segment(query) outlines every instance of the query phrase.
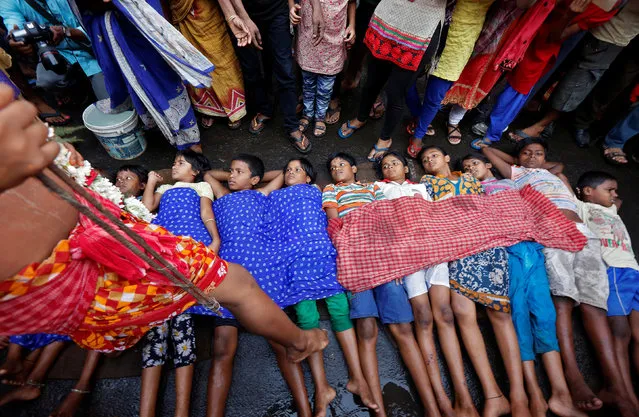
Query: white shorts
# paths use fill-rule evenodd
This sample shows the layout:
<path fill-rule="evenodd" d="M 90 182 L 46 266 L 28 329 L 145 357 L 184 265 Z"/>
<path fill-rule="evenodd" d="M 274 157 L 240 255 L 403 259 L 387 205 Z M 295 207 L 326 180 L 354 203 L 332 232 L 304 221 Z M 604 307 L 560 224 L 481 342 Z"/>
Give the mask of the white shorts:
<path fill-rule="evenodd" d="M 448 263 L 442 263 L 432 267 L 422 270 L 407 276 L 403 280 L 405 289 L 409 299 L 410 299 L 428 292 L 428 288 L 433 285 L 440 285 L 450 288 Z"/>

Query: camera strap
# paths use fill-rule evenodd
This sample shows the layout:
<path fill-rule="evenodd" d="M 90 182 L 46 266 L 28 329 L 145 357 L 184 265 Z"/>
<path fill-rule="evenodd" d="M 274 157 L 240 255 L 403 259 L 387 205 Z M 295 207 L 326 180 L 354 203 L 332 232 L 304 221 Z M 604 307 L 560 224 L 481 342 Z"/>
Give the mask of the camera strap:
<path fill-rule="evenodd" d="M 48 21 L 55 26 L 66 26 L 61 22 L 54 16 L 37 0 L 25 0 L 25 2 Z M 81 49 L 93 55 L 93 49 L 88 45 L 69 39 L 71 41 L 78 45 Z"/>

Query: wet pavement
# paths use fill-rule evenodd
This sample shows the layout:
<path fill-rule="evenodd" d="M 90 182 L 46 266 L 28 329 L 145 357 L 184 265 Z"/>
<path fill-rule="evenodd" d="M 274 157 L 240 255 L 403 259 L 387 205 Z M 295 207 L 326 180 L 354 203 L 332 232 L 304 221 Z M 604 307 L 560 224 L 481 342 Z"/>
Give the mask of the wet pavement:
<path fill-rule="evenodd" d="M 235 364 L 233 382 L 228 402 L 227 417 L 288 417 L 296 416 L 289 393 L 277 369 L 273 353 L 262 338 L 242 332 Z M 277 117 L 260 135 L 254 136 L 247 132 L 249 121 L 245 120 L 240 130 L 231 132 L 221 120 L 209 130 L 202 132 L 204 150 L 216 169 L 227 169 L 233 155 L 242 152 L 254 153 L 264 160 L 267 169 L 281 169 L 288 159 L 299 155 L 289 144 Z M 105 417 L 128 417 L 138 415 L 140 383 L 139 352 L 133 351 L 121 358 L 105 360 L 98 374 L 100 378 L 78 416 Z M 566 165 L 565 173 L 573 183 L 585 171 L 595 169 L 605 170 L 619 177 L 620 193 L 624 200 L 622 215 L 632 236 L 639 240 L 639 201 L 637 194 L 639 171 L 637 163 L 622 168 L 605 165 L 599 148 L 579 149 L 574 145 L 565 125 L 560 123 L 551 142 L 550 160 L 559 160 Z M 424 414 L 397 351 L 387 333 L 381 330 L 378 342 L 379 369 L 387 412 L 390 417 L 410 417 Z M 80 369 L 82 352 L 74 347 L 67 350 L 55 365 L 41 397 L 37 401 L 0 408 L 0 417 L 47 416 L 72 387 Z M 318 184 L 325 184 L 330 179 L 324 165 L 328 155 L 339 150 L 354 154 L 360 166 L 360 179 L 372 179 L 374 174 L 370 164 L 365 158 L 381 126 L 381 122 L 372 122 L 348 140 L 341 140 L 335 133 L 339 125 L 329 127 L 327 137 L 313 140 L 313 151 L 308 157 L 319 172 Z M 328 380 L 337 391 L 337 396 L 328 414 L 334 417 L 362 417 L 370 414 L 345 388 L 348 377 L 344 360 L 333 334 L 329 331 L 331 342 L 324 353 Z M 204 416 L 206 411 L 206 388 L 210 357 L 209 344 L 211 329 L 207 322 L 198 325 L 198 354 L 201 359 L 196 366 L 192 398 L 192 416 Z M 147 137 L 149 143 L 147 151 L 140 157 L 127 163 L 140 163 L 151 169 L 169 168 L 176 152 L 157 132 L 148 132 Z M 95 167 L 108 171 L 114 170 L 121 163 L 110 158 L 89 131 L 79 129 L 72 134 L 84 140 L 75 146 Z M 601 377 L 590 348 L 584 338 L 580 317 L 575 315 L 576 345 L 581 368 L 591 386 L 597 389 L 601 386 Z M 454 148 L 445 141 L 445 116 L 440 114 L 434 124 L 438 136 L 427 141 L 441 146 L 451 153 L 453 159 L 464 156 L 471 150 L 468 145 L 473 136 L 470 132 L 470 116 L 462 124 L 464 142 Z M 507 393 L 507 380 L 487 317 L 480 311 L 480 327 L 485 337 L 491 364 L 502 389 Z M 161 387 L 158 415 L 172 417 L 174 404 L 174 372 L 167 371 Z M 471 391 L 478 407 L 483 403 L 480 386 L 470 366 L 470 362 L 465 358 L 466 371 Z M 404 151 L 409 137 L 403 130 L 395 135 L 393 149 Z M 354 115 L 354 96 L 343 102 L 343 120 Z M 440 361 L 445 388 L 451 395 L 449 378 L 444 364 Z M 308 368 L 304 364 L 306 383 L 312 400 L 313 388 Z M 524 114 L 515 127 L 525 127 L 529 118 Z M 542 370 L 538 368 L 547 395 L 548 385 Z M 422 172 L 413 165 L 413 176 L 417 180 Z M 611 409 L 599 413 L 607 417 L 616 415 Z M 513 146 L 503 140 L 499 146 L 508 149 Z M 329 322 L 323 319 L 322 326 L 328 330 Z M 74 130 L 67 127 L 60 130 L 67 133 Z"/>

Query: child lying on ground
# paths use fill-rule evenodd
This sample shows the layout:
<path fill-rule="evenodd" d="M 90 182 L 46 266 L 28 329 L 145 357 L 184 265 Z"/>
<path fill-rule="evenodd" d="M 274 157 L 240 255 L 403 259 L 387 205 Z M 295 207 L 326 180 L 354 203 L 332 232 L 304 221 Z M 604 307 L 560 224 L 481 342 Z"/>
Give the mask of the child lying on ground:
<path fill-rule="evenodd" d="M 451 403 L 443 387 L 438 358 L 434 343 L 433 328 L 433 317 L 429 300 L 428 290 L 434 286 L 440 286 L 449 288 L 448 263 L 442 263 L 430 268 L 422 270 L 405 277 L 403 283 L 415 317 L 415 333 L 422 355 L 422 359 L 426 366 L 425 370 L 420 364 L 407 364 L 416 385 L 422 401 L 426 399 L 420 381 L 423 377 L 423 369 L 427 372 L 442 415 L 452 415 L 453 411 Z M 416 184 L 410 180 L 410 173 L 405 157 L 394 151 L 384 153 L 380 163 L 383 180 L 375 183 L 382 191 L 387 199 L 394 199 L 409 196 L 432 201 L 432 190 L 424 184 Z"/>
<path fill-rule="evenodd" d="M 575 197 L 572 193 L 563 174 L 555 175 L 543 168 L 546 164 L 547 145 L 542 139 L 531 138 L 519 141 L 516 158 L 485 144 L 480 144 L 483 153 L 503 177 L 514 180 L 517 189 L 529 185 L 546 196 L 570 220 L 575 222 L 577 227 L 589 240 L 583 251 L 575 253 L 553 248 L 545 248 L 546 268 L 557 314 L 557 333 L 567 381 L 575 405 L 586 412 L 601 408 L 603 401 L 617 407 L 623 417 L 638 417 L 635 395 L 626 389 L 614 352 L 612 333 L 606 319 L 607 302 L 609 290 L 599 241 L 583 222 L 579 215 Z M 597 356 L 603 371 L 605 388 L 596 396 L 587 385 L 577 365 L 572 328 L 572 314 L 575 304 L 580 307 L 587 334 L 594 343 Z"/>
<path fill-rule="evenodd" d="M 513 416 L 530 416 L 527 397 L 524 387 L 522 366 L 514 327 L 510 315 L 510 301 L 508 297 L 508 274 L 507 255 L 504 247 L 497 247 L 449 263 L 450 290 L 440 287 L 433 287 L 440 290 L 431 294 L 431 301 L 438 299 L 434 312 L 436 317 L 440 338 L 453 379 L 456 392 L 466 398 L 467 394 L 461 354 L 454 328 L 453 320 L 445 318 L 444 311 L 449 315 L 451 307 L 461 332 L 464 344 L 480 380 L 486 401 L 483 413 L 483 417 L 504 415 L 512 412 Z M 432 187 L 434 201 L 461 195 L 482 193 L 481 184 L 474 177 L 450 170 L 450 158 L 445 151 L 438 147 L 430 146 L 422 149 L 418 156 L 427 175 L 423 176 L 420 182 Z M 475 303 L 485 306 L 495 334 L 508 376 L 510 385 L 510 404 L 505 398 L 495 379 L 488 360 L 485 344 L 477 323 Z"/>
<path fill-rule="evenodd" d="M 151 212 L 159 207 L 158 214 L 153 223 L 161 225 L 174 234 L 188 236 L 206 245 L 216 253 L 219 249 L 220 241 L 211 205 L 213 198 L 211 187 L 203 180 L 204 172 L 210 169 L 210 163 L 204 155 L 190 150 L 179 151 L 172 167 L 172 179 L 177 182 L 172 185 L 162 185 L 155 190 L 156 185 L 164 179 L 152 170 L 148 175 L 147 185 L 143 197 L 143 203 Z M 176 407 L 175 416 L 184 416 L 189 414 L 190 395 L 195 361 L 195 336 L 193 319 L 189 313 L 212 315 L 212 311 L 202 306 L 194 306 L 186 312 L 150 330 L 143 338 L 142 357 L 143 369 L 142 373 L 140 417 L 155 417 L 157 397 L 163 366 L 170 356 L 176 369 Z"/>
<path fill-rule="evenodd" d="M 120 191 L 125 197 L 132 197 L 141 198 L 147 183 L 149 171 L 141 165 L 123 165 L 116 171 L 113 182 Z"/>
<path fill-rule="evenodd" d="M 632 248 L 630 236 L 622 219 L 617 213 L 621 203 L 617 193 L 617 181 L 615 177 L 604 172 L 591 171 L 582 175 L 577 182 L 577 194 L 581 201 L 577 205 L 580 216 L 589 228 L 600 240 L 603 259 L 607 267 L 608 280 L 610 292 L 607 302 L 608 321 L 612 331 L 614 351 L 620 368 L 622 380 L 629 392 L 633 392 L 633 388 L 629 358 L 629 344 L 633 343 L 632 357 L 635 369 L 639 373 L 639 267 Z"/>
<path fill-rule="evenodd" d="M 509 293 L 512 309 L 512 319 L 516 330 L 523 367 L 524 376 L 530 401 L 531 416 L 545 416 L 548 408 L 558 416 L 585 416 L 585 414 L 574 407 L 563 372 L 556 333 L 556 315 L 550 294 L 550 290 L 544 264 L 545 260 L 542 252 L 543 246 L 534 242 L 521 242 L 507 248 L 508 253 L 510 286 Z M 502 191 L 515 189 L 515 183 L 509 179 L 496 179 L 491 170 L 492 166 L 486 157 L 480 154 L 470 154 L 462 159 L 462 165 L 465 172 L 480 180 L 485 193 L 490 195 Z M 547 404 L 539 385 L 535 369 L 535 354 L 540 354 L 553 392 Z"/>
<path fill-rule="evenodd" d="M 430 416 L 440 416 L 428 375 L 424 368 L 424 361 L 412 331 L 413 316 L 406 292 L 403 287 L 392 281 L 374 289 L 350 294 L 350 317 L 356 321 L 359 349 L 362 368 L 367 385 L 362 384 L 358 393 L 365 404 L 374 409 L 380 417 L 386 416 L 378 370 L 376 347 L 378 329 L 376 319 L 380 318 L 383 324 L 387 325 L 400 346 L 400 352 L 419 388 L 420 396 L 424 406 Z M 323 206 L 329 218 L 343 217 L 367 203 L 384 199 L 384 194 L 376 184 L 356 182 L 357 167 L 353 157 L 344 153 L 335 153 L 328 158 L 327 165 L 334 183 L 326 186 L 323 192 Z"/>

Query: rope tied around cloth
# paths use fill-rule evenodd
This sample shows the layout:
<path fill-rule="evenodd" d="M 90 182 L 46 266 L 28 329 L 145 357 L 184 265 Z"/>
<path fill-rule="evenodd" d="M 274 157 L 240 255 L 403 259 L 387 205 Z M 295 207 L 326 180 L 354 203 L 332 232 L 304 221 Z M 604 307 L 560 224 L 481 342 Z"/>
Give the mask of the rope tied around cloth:
<path fill-rule="evenodd" d="M 215 298 L 207 295 L 180 272 L 160 254 L 149 245 L 137 234 L 125 225 L 119 218 L 103 208 L 100 202 L 96 199 L 84 188 L 66 174 L 63 170 L 52 164 L 47 168 L 74 191 L 85 199 L 100 213 L 113 223 L 116 227 L 144 249 L 145 253 L 120 234 L 115 228 L 97 215 L 88 207 L 84 205 L 73 195 L 59 185 L 51 178 L 42 172 L 37 174 L 37 178 L 43 183 L 45 187 L 71 205 L 84 215 L 101 227 L 104 231 L 129 250 L 178 287 L 182 289 L 192 296 L 202 305 L 219 314 L 220 304 Z"/>

